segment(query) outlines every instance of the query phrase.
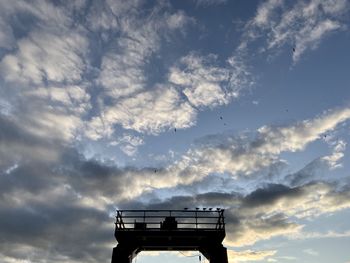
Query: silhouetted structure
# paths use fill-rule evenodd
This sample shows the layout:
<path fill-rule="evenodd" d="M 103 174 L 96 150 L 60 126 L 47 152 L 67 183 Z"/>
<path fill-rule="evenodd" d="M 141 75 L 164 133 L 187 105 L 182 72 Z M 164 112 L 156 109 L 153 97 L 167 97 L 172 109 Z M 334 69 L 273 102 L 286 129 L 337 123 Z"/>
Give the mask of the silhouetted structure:
<path fill-rule="evenodd" d="M 202 211 L 198 209 L 196 210 L 117 210 L 115 236 L 119 244 L 113 250 L 112 263 L 130 263 L 137 254 L 142 251 L 167 251 L 171 250 L 180 251 L 191 251 L 195 250 L 199 251 L 212 263 L 228 263 L 226 248 L 222 244 L 225 235 L 224 209 L 218 209 L 215 211 Z"/>

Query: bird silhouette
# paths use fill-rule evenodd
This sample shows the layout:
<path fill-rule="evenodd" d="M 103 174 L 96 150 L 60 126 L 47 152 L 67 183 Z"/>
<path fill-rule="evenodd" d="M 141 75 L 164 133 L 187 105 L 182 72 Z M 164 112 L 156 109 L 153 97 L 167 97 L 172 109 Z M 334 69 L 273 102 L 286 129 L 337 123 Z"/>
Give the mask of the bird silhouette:
<path fill-rule="evenodd" d="M 293 50 L 294 53 L 296 51 L 294 47 L 293 47 L 292 51 Z"/>
<path fill-rule="evenodd" d="M 176 130 L 178 129 L 174 128 L 174 132 L 178 131 Z"/>
<path fill-rule="evenodd" d="M 198 206 L 197 208 L 196 206 L 196 210 L 199 210 Z"/>
<path fill-rule="evenodd" d="M 205 209 L 207 208 L 203 208 L 203 211 L 207 210 Z"/>
<path fill-rule="evenodd" d="M 212 209 L 213 208 L 209 208 L 210 212 Z"/>
<path fill-rule="evenodd" d="M 184 210 L 188 210 L 187 206 L 186 208 L 185 206 Z"/>
<path fill-rule="evenodd" d="M 220 116 L 220 119 L 223 120 L 223 118 L 224 117 Z"/>

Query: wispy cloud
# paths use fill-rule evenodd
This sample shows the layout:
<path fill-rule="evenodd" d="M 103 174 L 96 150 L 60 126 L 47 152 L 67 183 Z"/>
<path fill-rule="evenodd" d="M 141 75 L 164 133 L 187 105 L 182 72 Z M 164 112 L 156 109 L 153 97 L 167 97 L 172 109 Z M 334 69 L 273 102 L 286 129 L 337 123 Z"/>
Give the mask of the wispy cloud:
<path fill-rule="evenodd" d="M 244 262 L 259 261 L 264 260 L 276 254 L 277 251 L 273 250 L 261 251 L 254 251 L 250 250 L 235 252 L 237 251 L 228 250 L 228 258 L 230 263 L 240 262 Z"/>
<path fill-rule="evenodd" d="M 120 147 L 123 152 L 129 156 L 134 156 L 137 152 L 138 145 L 139 146 L 144 144 L 144 140 L 141 137 L 135 136 L 128 134 L 122 134 L 124 135 L 120 137 L 110 143 L 111 147 L 112 146 L 120 145 Z"/>
<path fill-rule="evenodd" d="M 18 52 L 12 55 L 6 55 L 1 62 L 1 70 L 7 81 L 30 82 L 37 84 L 41 84 L 45 80 L 57 82 L 65 81 L 72 82 L 81 80 L 81 76 L 85 66 L 81 56 L 86 49 L 87 45 L 86 39 L 79 34 L 70 33 L 59 36 L 48 33 L 40 32 L 33 32 L 28 38 L 21 40 L 17 43 L 18 47 Z"/>
<path fill-rule="evenodd" d="M 180 98 L 180 94 L 172 87 L 162 86 L 158 85 L 155 89 L 141 92 L 131 97 L 120 100 L 118 104 L 110 107 L 106 107 L 105 111 L 101 117 L 94 117 L 90 123 L 86 134 L 91 138 L 100 138 L 110 136 L 113 131 L 113 125 L 118 124 L 122 125 L 125 129 L 129 129 L 148 134 L 157 134 L 162 131 L 172 128 L 187 128 L 191 126 L 195 123 L 196 111 L 189 103 Z"/>
<path fill-rule="evenodd" d="M 143 193 L 155 189 L 174 187 L 181 185 L 189 185 L 195 182 L 199 182 L 213 173 L 226 173 L 235 178 L 243 177 L 264 169 L 279 163 L 284 162 L 280 155 L 285 152 L 295 152 L 303 150 L 306 146 L 313 142 L 322 138 L 324 133 L 334 130 L 337 126 L 350 118 L 350 110 L 346 108 L 329 111 L 312 119 L 307 120 L 284 126 L 265 126 L 258 129 L 255 137 L 244 135 L 240 137 L 234 136 L 213 136 L 200 146 L 192 148 L 175 162 L 163 168 L 157 168 L 156 172 L 152 169 L 140 171 L 134 171 L 132 170 L 121 173 L 117 180 L 121 186 L 129 184 L 133 185 L 134 192 L 120 192 L 113 198 L 134 198 Z M 114 185 L 113 181 L 117 179 L 111 174 L 104 180 L 112 180 L 109 185 Z M 296 177 L 303 176 L 303 172 L 292 176 L 288 180 L 296 180 Z M 131 177 L 135 178 L 130 182 L 127 178 Z M 143 125 L 142 120 L 136 125 Z M 162 92 L 163 97 L 167 92 Z M 140 111 L 141 116 L 145 118 Z"/>
<path fill-rule="evenodd" d="M 247 22 L 241 43 L 239 49 L 244 50 L 252 43 L 266 35 L 266 46 L 263 47 L 263 50 L 273 51 L 282 47 L 286 47 L 290 50 L 294 63 L 298 62 L 303 54 L 308 51 L 317 48 L 320 42 L 332 32 L 338 31 L 345 28 L 346 24 L 343 15 L 349 7 L 348 2 L 343 0 L 331 1 L 333 0 L 321 1 L 316 0 L 308 1 L 297 1 L 290 5 L 282 1 L 276 0 L 270 0 L 261 4 L 257 9 L 256 16 Z"/>
<path fill-rule="evenodd" d="M 213 55 L 206 57 L 201 57 L 195 54 L 190 54 L 182 58 L 181 59 L 179 65 L 172 67 L 169 74 L 169 81 L 181 87 L 183 93 L 184 93 L 191 104 L 197 107 L 214 107 L 222 104 L 226 104 L 229 102 L 231 94 L 225 92 L 225 91 L 222 87 L 227 85 L 221 85 L 225 82 L 228 83 L 229 74 L 229 70 L 224 68 L 212 66 L 215 64 L 215 56 Z"/>
<path fill-rule="evenodd" d="M 0 71 L 8 86 L 20 86 L 30 98 L 36 95 L 36 101 L 31 103 L 31 107 L 42 113 L 47 112 L 46 123 L 52 126 L 56 125 L 53 119 L 55 112 L 59 112 L 57 119 L 62 119 L 60 113 L 70 114 L 65 118 L 72 124 L 64 135 L 64 139 L 73 139 L 75 132 L 95 141 L 104 137 L 113 137 L 117 126 L 148 134 L 158 134 L 173 128 L 182 129 L 195 125 L 198 111 L 226 104 L 240 95 L 240 91 L 252 85 L 251 76 L 243 60 L 232 57 L 221 66 L 215 55 L 201 55 L 190 52 L 165 69 L 168 79 L 152 82 L 146 71 L 150 63 L 162 49 L 163 45 L 171 40 L 174 32 L 184 33 L 187 26 L 195 23 L 194 19 L 190 17 L 183 11 L 173 11 L 168 4 L 158 4 L 145 12 L 141 11 L 144 4 L 140 1 L 131 1 L 126 4 L 118 1 L 112 3 L 107 1 L 98 6 L 94 3 L 88 4 L 74 4 L 64 7 L 47 3 L 40 6 L 39 2 L 34 3 L 35 8 L 25 3 L 5 5 L 3 10 L 5 22 L 14 14 L 24 12 L 34 20 L 23 26 L 24 35 L 16 39 L 10 34 L 12 40 L 4 41 L 13 45 L 3 56 L 0 63 Z M 77 92 L 77 87 L 84 90 L 84 98 L 79 98 L 69 95 Z M 77 14 L 85 15 L 87 19 L 78 23 L 75 21 Z M 52 19 L 48 19 L 46 14 L 52 14 Z M 68 99 L 72 107 L 68 107 Z"/>
<path fill-rule="evenodd" d="M 150 60 L 161 47 L 163 39 L 169 32 L 177 30 L 181 31 L 185 25 L 191 22 L 191 18 L 187 17 L 184 12 L 166 12 L 160 7 L 155 7 L 146 17 L 140 10 L 142 3 L 137 2 L 129 6 L 126 12 L 118 14 L 118 27 L 121 36 L 112 40 L 115 44 L 103 55 L 99 77 L 99 82 L 104 90 L 100 95 L 101 100 L 111 100 L 112 103 L 104 104 L 88 124 L 87 136 L 92 139 L 99 139 L 105 136 L 110 136 L 114 131 L 114 125 L 120 125 L 125 129 L 132 129 L 141 133 L 157 134 L 170 128 L 188 128 L 195 122 L 196 112 L 188 103 L 182 100 L 180 94 L 172 87 L 166 84 L 149 83 L 146 73 L 146 67 Z"/>
<path fill-rule="evenodd" d="M 312 249 L 304 249 L 303 252 L 309 255 L 313 256 L 317 256 L 320 254 L 318 252 Z"/>
<path fill-rule="evenodd" d="M 214 5 L 218 5 L 223 4 L 227 2 L 227 0 L 193 0 L 196 4 L 198 6 L 203 6 L 205 7 Z"/>
<path fill-rule="evenodd" d="M 181 94 L 167 84 L 148 84 L 145 70 L 151 57 L 160 49 L 163 41 L 174 31 L 182 31 L 185 26 L 193 20 L 182 11 L 172 11 L 169 5 L 157 5 L 148 12 L 141 12 L 142 3 L 138 1 L 118 2 L 104 2 L 99 5 L 82 3 L 64 6 L 35 2 L 34 7 L 25 3 L 4 4 L 3 14 L 4 24 L 14 14 L 23 12 L 31 18 L 31 23 L 23 24 L 23 36 L 12 40 L 13 47 L 6 52 L 0 63 L 0 70 L 2 77 L 6 82 L 7 94 L 17 92 L 17 98 L 24 96 L 32 100 L 25 105 L 25 112 L 31 111 L 33 117 L 24 114 L 22 118 L 28 117 L 28 130 L 40 131 L 41 135 L 58 136 L 65 140 L 71 140 L 78 134 L 95 140 L 111 136 L 115 131 L 115 126 L 120 125 L 125 129 L 132 129 L 141 133 L 156 134 L 174 127 L 179 128 L 188 128 L 195 123 L 197 111 L 181 98 Z M 88 19 L 77 24 L 75 20 L 77 14 L 84 14 Z M 62 123 L 63 129 L 61 134 L 53 129 L 58 123 Z M 98 43 L 93 34 L 102 34 Z M 23 111 L 14 103 L 16 110 Z M 22 88 L 16 92 L 12 87 Z M 95 16 L 100 12 L 101 16 Z M 112 35 L 111 30 L 116 31 Z M 4 44 L 10 41 L 4 40 Z"/>
<path fill-rule="evenodd" d="M 322 232 L 313 232 L 301 231 L 301 232 L 295 235 L 289 237 L 289 239 L 302 239 L 300 240 L 309 239 L 314 239 L 333 238 L 345 238 L 350 237 L 350 231 L 340 232 L 331 231 L 320 233 Z"/>
<path fill-rule="evenodd" d="M 181 173 L 196 174 L 199 179 L 211 173 L 228 173 L 233 176 L 243 175 L 247 175 L 276 163 L 283 161 L 279 156 L 282 152 L 294 152 L 303 150 L 309 144 L 317 140 L 321 139 L 323 134 L 333 130 L 341 123 L 350 118 L 350 109 L 344 108 L 327 112 L 315 118 L 284 126 L 265 126 L 258 128 L 256 138 L 252 139 L 245 135 L 238 137 L 222 136 L 218 137 L 212 136 L 211 140 L 201 147 L 195 149 L 191 149 L 185 156 L 174 165 L 168 169 L 174 172 L 180 169 Z"/>

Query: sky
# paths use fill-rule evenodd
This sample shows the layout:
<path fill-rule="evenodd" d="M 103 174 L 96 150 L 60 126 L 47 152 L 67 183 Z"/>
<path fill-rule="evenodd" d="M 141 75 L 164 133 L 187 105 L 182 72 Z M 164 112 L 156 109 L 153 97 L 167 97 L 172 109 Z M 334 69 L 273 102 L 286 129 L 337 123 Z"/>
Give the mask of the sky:
<path fill-rule="evenodd" d="M 49 0 L 16 1 L 0 0 L 0 263 L 79 263 L 110 262 L 113 247 L 117 244 L 114 235 L 115 209 L 177 209 L 201 207 L 219 207 L 225 209 L 226 233 L 225 243 L 230 263 L 250 262 L 349 263 L 350 227 L 350 153 L 348 147 L 350 135 L 350 2 L 346 0 L 181 0 L 79 0 L 71 1 Z M 142 253 L 134 261 L 146 263 L 155 262 L 198 262 L 198 257 L 189 257 L 177 252 Z"/>

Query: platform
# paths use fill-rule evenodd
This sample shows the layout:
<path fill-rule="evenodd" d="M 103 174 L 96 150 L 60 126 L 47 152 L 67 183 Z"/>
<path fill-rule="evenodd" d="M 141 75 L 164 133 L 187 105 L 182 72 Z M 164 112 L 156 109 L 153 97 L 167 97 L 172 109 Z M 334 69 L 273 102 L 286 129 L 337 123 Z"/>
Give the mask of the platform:
<path fill-rule="evenodd" d="M 142 251 L 199 251 L 208 259 L 210 263 L 227 263 L 227 254 L 226 249 L 222 245 L 225 235 L 224 209 L 197 210 L 118 210 L 116 218 L 115 238 L 118 242 L 118 246 L 113 249 L 112 263 L 130 263 L 137 254 Z"/>

